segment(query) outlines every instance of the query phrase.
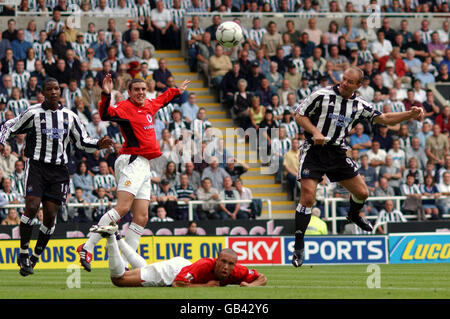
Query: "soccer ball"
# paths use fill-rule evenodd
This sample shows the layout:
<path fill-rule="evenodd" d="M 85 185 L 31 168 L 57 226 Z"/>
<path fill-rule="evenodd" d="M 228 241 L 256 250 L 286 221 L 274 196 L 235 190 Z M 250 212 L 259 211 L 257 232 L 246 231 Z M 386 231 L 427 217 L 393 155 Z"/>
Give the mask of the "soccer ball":
<path fill-rule="evenodd" d="M 227 21 L 220 24 L 216 32 L 216 39 L 220 45 L 227 48 L 231 48 L 238 45 L 241 41 L 243 37 L 242 29 L 239 24 L 232 21 Z"/>

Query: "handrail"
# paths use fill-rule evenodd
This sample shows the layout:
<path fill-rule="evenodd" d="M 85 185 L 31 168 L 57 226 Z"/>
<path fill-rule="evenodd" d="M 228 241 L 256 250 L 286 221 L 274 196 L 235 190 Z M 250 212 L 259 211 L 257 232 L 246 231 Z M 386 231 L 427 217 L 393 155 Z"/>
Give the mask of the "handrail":
<path fill-rule="evenodd" d="M 191 221 L 193 220 L 193 206 L 202 204 L 211 203 L 217 204 L 222 203 L 222 204 L 243 203 L 251 203 L 253 200 L 229 200 L 213 201 L 195 200 L 191 200 L 187 203 L 184 201 L 177 201 L 177 205 L 188 205 L 188 220 Z M 104 204 L 96 203 L 90 203 L 86 206 L 85 204 L 81 203 L 66 203 L 67 207 L 72 208 L 77 208 L 84 207 L 88 208 L 95 207 L 104 206 Z M 253 198 L 255 199 L 259 199 L 263 202 L 267 203 L 268 219 L 272 219 L 272 203 L 271 199 L 265 198 Z M 25 204 L 8 204 L 0 207 L 0 209 L 19 208 L 25 208 Z M 152 202 L 149 206 L 154 206 L 159 204 L 156 202 Z M 116 205 L 115 201 L 108 204 L 112 206 Z"/>
<path fill-rule="evenodd" d="M 336 202 L 348 202 L 348 199 L 342 198 L 323 198 L 324 205 L 324 209 L 325 215 L 323 219 L 326 221 L 332 221 L 332 234 L 337 234 L 337 220 L 346 220 L 346 217 L 336 217 Z M 397 210 L 401 210 L 401 206 L 400 201 L 405 200 L 408 196 L 381 196 L 379 197 L 370 197 L 365 201 L 380 201 L 391 200 L 395 202 L 395 206 Z M 405 219 L 410 219 L 417 218 L 417 215 L 404 215 Z M 435 197 L 429 196 L 422 196 L 421 199 L 436 199 Z M 367 216 L 364 218 L 371 219 L 377 219 L 377 216 Z M 449 198 L 449 196 L 440 196 L 439 199 Z M 450 217 L 450 214 L 443 214 L 442 217 Z M 331 218 L 330 215 L 330 210 L 328 206 L 331 202 Z"/>

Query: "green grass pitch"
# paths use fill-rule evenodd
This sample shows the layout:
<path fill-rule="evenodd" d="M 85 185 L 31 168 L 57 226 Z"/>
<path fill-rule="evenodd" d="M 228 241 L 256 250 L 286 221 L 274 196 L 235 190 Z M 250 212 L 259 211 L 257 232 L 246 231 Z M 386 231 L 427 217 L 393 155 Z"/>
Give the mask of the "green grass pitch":
<path fill-rule="evenodd" d="M 125 298 L 138 299 L 228 299 L 232 298 L 257 299 L 302 299 L 319 298 L 323 299 L 338 298 L 354 298 L 358 299 L 375 298 L 389 299 L 394 298 L 450 298 L 450 268 L 448 264 L 408 264 L 406 265 L 380 265 L 381 272 L 381 288 L 369 289 L 366 284 L 368 276 L 367 265 L 313 266 L 304 265 L 299 270 L 289 266 L 274 266 L 252 267 L 265 274 L 268 279 L 267 286 L 254 288 L 231 286 L 216 288 L 163 288 L 159 287 L 151 288 L 120 288 L 113 286 L 109 279 L 109 269 L 95 269 L 90 273 L 80 270 L 81 278 L 81 288 L 67 288 L 66 281 L 70 274 L 64 270 L 36 270 L 34 275 L 22 278 L 16 270 L 0 271 L 0 299 L 32 298 L 55 299 Z"/>

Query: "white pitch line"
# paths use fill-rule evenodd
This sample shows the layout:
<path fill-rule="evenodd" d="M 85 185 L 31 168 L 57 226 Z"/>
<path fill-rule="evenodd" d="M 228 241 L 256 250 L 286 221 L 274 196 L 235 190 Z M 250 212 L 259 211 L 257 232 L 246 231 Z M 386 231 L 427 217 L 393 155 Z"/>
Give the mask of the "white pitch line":
<path fill-rule="evenodd" d="M 382 287 L 374 289 L 370 289 L 366 287 L 348 286 L 303 286 L 299 287 L 287 286 L 263 286 L 257 288 L 268 288 L 299 289 L 305 288 L 312 289 L 366 289 L 375 291 L 379 289 L 387 290 L 391 289 L 396 290 L 437 290 L 450 291 L 450 288 L 436 288 L 428 287 L 424 288 L 414 287 Z"/>

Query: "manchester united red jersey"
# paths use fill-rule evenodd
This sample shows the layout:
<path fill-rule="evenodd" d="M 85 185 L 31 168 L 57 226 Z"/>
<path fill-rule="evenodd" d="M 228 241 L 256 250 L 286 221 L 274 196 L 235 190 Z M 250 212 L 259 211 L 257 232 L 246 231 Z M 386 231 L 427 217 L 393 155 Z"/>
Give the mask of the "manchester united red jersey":
<path fill-rule="evenodd" d="M 183 268 L 176 277 L 174 281 L 179 281 L 188 282 L 192 284 L 204 284 L 212 280 L 215 280 L 214 275 L 214 270 L 216 262 L 216 259 L 210 258 L 203 258 L 190 265 Z M 259 274 L 256 270 L 250 269 L 242 265 L 236 264 L 232 272 L 228 278 L 220 282 L 220 285 L 223 286 L 230 284 L 239 284 L 244 281 L 248 283 L 252 282 L 258 278 Z"/>
<path fill-rule="evenodd" d="M 180 93 L 178 88 L 170 88 L 154 99 L 150 100 L 146 98 L 144 106 L 138 106 L 133 104 L 129 99 L 118 103 L 114 106 L 110 106 L 111 96 L 102 93 L 101 100 L 99 104 L 99 113 L 103 121 L 114 121 L 118 123 L 125 141 L 119 154 L 127 154 L 143 156 L 148 159 L 156 158 L 162 155 L 157 141 L 154 128 L 153 117 L 160 108 L 164 106 Z"/>

